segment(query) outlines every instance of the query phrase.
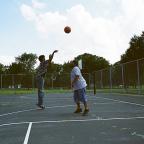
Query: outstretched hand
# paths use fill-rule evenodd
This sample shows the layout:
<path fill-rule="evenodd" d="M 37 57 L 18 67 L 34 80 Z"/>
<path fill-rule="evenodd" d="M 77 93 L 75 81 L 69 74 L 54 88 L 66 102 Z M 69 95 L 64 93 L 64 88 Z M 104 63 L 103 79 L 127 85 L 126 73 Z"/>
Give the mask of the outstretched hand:
<path fill-rule="evenodd" d="M 49 61 L 51 62 L 53 58 L 54 54 L 55 53 L 59 51 L 57 50 L 56 50 L 51 54 L 49 56 Z"/>
<path fill-rule="evenodd" d="M 52 53 L 54 53 L 58 52 L 58 50 L 56 50 Z"/>

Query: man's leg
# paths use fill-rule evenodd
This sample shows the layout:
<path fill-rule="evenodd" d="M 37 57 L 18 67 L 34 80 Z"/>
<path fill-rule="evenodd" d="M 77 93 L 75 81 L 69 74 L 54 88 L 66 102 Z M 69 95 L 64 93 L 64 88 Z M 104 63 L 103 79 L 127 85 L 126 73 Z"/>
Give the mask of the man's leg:
<path fill-rule="evenodd" d="M 82 112 L 82 110 L 80 106 L 80 103 L 78 95 L 78 90 L 75 90 L 74 93 L 74 100 L 77 106 L 76 111 L 75 109 L 74 113 L 78 113 Z"/>
<path fill-rule="evenodd" d="M 38 92 L 38 105 L 43 105 L 43 101 L 44 93 L 43 91 L 39 89 Z"/>
<path fill-rule="evenodd" d="M 44 78 L 43 77 L 39 77 L 38 80 L 38 104 L 37 105 L 42 108 L 43 108 L 43 104 L 44 90 L 43 92 L 44 84 Z"/>
<path fill-rule="evenodd" d="M 86 89 L 87 88 L 84 88 L 79 90 L 80 100 L 83 102 L 84 106 L 84 110 L 83 115 L 86 115 L 89 111 L 88 105 L 87 102 Z"/>

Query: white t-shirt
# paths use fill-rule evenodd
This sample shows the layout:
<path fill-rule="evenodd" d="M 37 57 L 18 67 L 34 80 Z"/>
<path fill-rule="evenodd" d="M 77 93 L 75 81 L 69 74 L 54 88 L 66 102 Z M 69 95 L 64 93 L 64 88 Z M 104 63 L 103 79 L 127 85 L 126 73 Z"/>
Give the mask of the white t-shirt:
<path fill-rule="evenodd" d="M 78 77 L 79 75 L 79 78 L 73 85 L 74 90 L 76 90 L 84 88 L 87 86 L 86 82 L 82 75 L 80 70 L 79 67 L 76 66 L 72 69 L 71 74 L 71 83 L 77 75 Z"/>

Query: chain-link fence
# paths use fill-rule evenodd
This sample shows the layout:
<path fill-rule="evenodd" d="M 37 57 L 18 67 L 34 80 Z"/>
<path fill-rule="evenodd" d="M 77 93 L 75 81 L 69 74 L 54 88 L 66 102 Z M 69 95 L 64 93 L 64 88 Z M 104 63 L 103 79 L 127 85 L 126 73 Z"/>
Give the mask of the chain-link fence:
<path fill-rule="evenodd" d="M 3 89 L 29 89 L 27 90 L 35 89 L 37 86 L 36 78 L 35 75 L 29 74 L 1 74 L 0 77 L 0 88 Z M 47 73 L 45 77 L 45 89 L 71 89 L 70 74 L 68 73 L 60 73 L 62 74 L 54 73 Z M 85 73 L 84 72 L 83 77 L 86 79 L 88 87 L 87 85 L 88 90 L 89 89 L 92 89 L 92 84 L 93 76 L 92 78 L 91 74 Z"/>
<path fill-rule="evenodd" d="M 108 92 L 114 92 L 127 93 L 131 93 L 144 94 L 144 59 L 139 59 L 141 60 L 137 60 L 130 62 L 109 67 L 109 68 L 98 71 L 95 72 L 95 82 L 97 91 Z"/>
<path fill-rule="evenodd" d="M 9 88 L 8 89 L 30 89 L 34 88 L 34 75 L 26 74 L 28 75 L 22 74 L 1 74 L 0 77 L 0 88 L 3 89 L 3 88 L 5 89 Z"/>
<path fill-rule="evenodd" d="M 130 62 L 109 67 L 110 68 L 100 70 L 93 73 L 83 73 L 83 77 L 86 79 L 87 85 L 87 89 L 88 89 L 93 91 L 95 87 L 97 92 L 112 92 L 127 93 L 144 94 L 144 59 L 139 59 L 141 60 L 137 60 Z M 1 74 L 0 77 L 0 88 L 3 89 L 16 89 L 14 90 L 21 89 L 34 89 L 37 87 L 35 75 L 30 74 L 24 75 L 26 74 Z M 71 89 L 70 74 L 71 73 L 47 73 L 45 77 L 45 89 Z"/>

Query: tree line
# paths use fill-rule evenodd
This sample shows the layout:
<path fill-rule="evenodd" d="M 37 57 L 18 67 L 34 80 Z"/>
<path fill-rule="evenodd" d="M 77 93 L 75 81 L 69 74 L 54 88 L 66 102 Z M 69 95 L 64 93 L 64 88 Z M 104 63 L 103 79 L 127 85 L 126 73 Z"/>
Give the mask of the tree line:
<path fill-rule="evenodd" d="M 36 54 L 30 53 L 23 53 L 22 55 L 15 57 L 15 62 L 12 63 L 8 66 L 6 66 L 1 63 L 0 64 L 0 74 L 35 74 L 36 70 L 35 66 L 37 61 L 38 57 Z M 121 59 L 113 65 L 115 68 L 113 71 L 113 76 L 114 74 L 115 78 L 119 76 L 120 70 L 120 69 L 119 65 L 124 63 L 139 59 L 144 58 L 144 32 L 142 32 L 142 34 L 138 36 L 136 35 L 134 35 L 131 39 L 129 43 L 129 47 L 128 48 L 122 56 L 121 54 Z M 112 66 L 105 58 L 97 56 L 92 54 L 86 53 L 83 54 L 78 56 L 73 59 L 78 60 L 82 59 L 83 65 L 82 73 L 92 73 L 99 70 L 103 69 L 108 68 L 111 66 Z M 48 70 L 48 73 L 52 73 L 54 75 L 60 74 L 63 75 L 66 73 L 70 73 L 70 72 L 72 68 L 72 61 L 68 61 L 63 64 L 57 64 L 52 62 Z M 133 65 L 130 65 L 126 68 L 128 72 L 129 71 L 127 74 L 127 78 L 129 79 L 133 79 L 133 78 L 136 73 L 136 72 L 131 73 L 135 68 L 137 66 Z M 136 84 L 135 80 L 130 80 L 134 83 L 135 82 Z M 142 64 L 142 67 L 144 67 L 144 64 Z"/>
<path fill-rule="evenodd" d="M 5 73 L 10 74 L 20 74 L 18 73 L 26 74 L 30 74 L 35 72 L 35 65 L 38 57 L 36 54 L 28 53 L 30 54 L 24 53 L 22 55 L 15 57 L 15 62 L 14 62 L 8 66 L 4 66 L 1 62 L 0 65 L 0 72 L 1 74 Z M 129 47 L 121 57 L 120 61 L 117 62 L 113 65 L 117 65 L 123 63 L 124 63 L 142 58 L 144 58 L 144 32 L 142 32 L 142 34 L 140 36 L 134 35 L 131 39 L 129 43 Z M 105 58 L 90 54 L 86 53 L 85 53 L 74 58 L 77 60 L 82 59 L 83 63 L 83 68 L 84 72 L 90 73 L 98 70 L 106 68 L 110 66 L 110 64 Z M 71 70 L 72 62 L 70 61 L 66 62 L 63 65 L 52 63 L 50 68 L 49 71 L 50 72 L 54 72 L 59 71 L 60 68 L 62 68 L 64 72 L 65 72 L 69 73 Z"/>

